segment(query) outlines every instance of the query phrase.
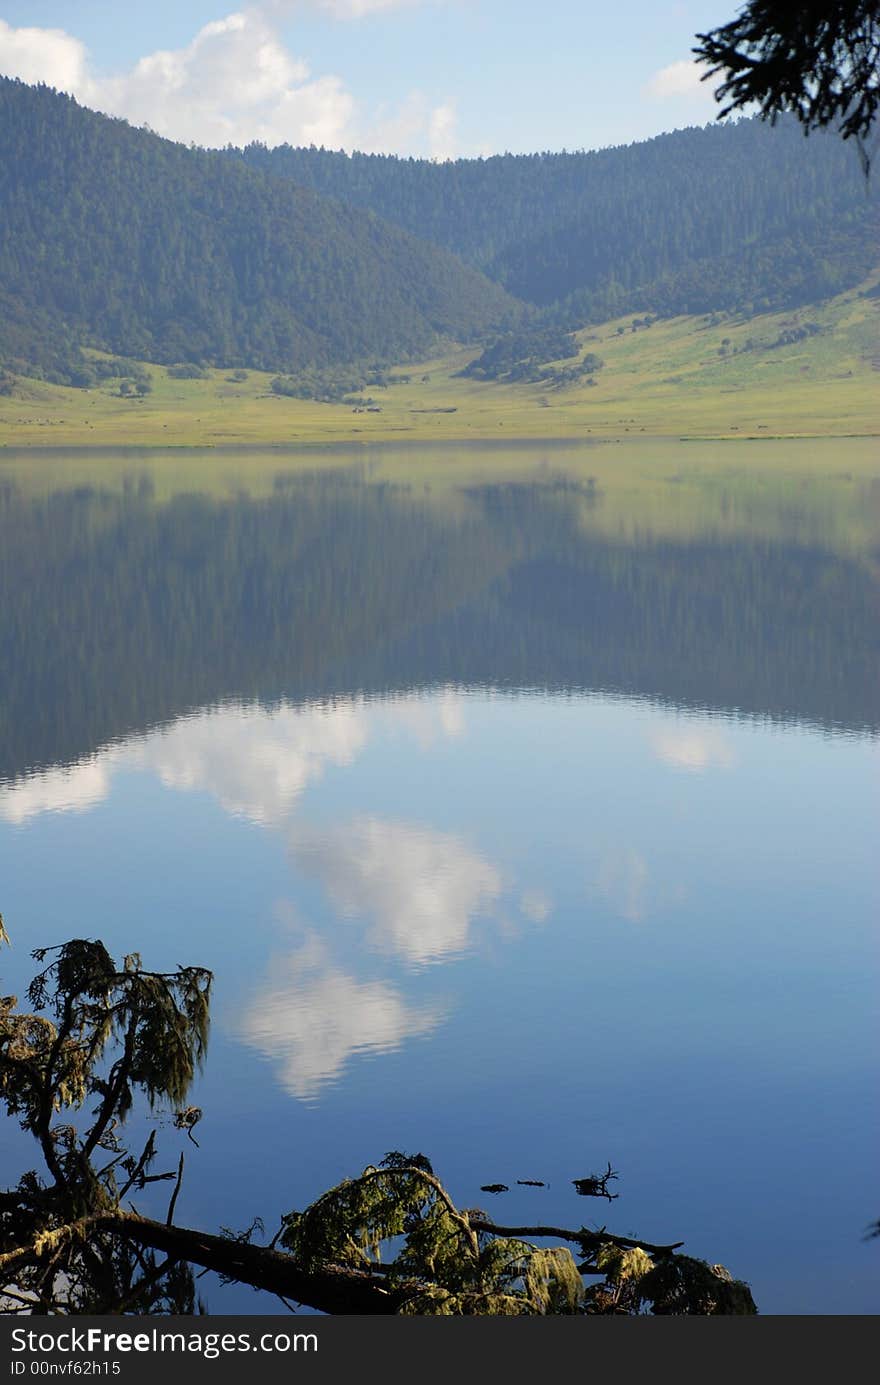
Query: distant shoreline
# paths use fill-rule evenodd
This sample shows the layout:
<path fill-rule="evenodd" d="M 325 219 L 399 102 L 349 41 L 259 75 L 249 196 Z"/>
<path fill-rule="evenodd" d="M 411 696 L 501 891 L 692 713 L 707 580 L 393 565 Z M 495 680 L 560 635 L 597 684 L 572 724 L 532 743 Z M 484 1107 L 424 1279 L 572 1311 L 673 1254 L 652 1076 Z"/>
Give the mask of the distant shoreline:
<path fill-rule="evenodd" d="M 245 439 L 239 442 L 219 444 L 201 442 L 179 443 L 61 443 L 50 445 L 0 441 L 0 455 L 54 456 L 64 454 L 118 456 L 123 453 L 143 454 L 208 452 L 220 456 L 234 456 L 244 451 L 266 455 L 311 452 L 318 454 L 339 451 L 360 455 L 371 450 L 442 450 L 455 447 L 501 452 L 538 447 L 545 448 L 602 447 L 619 443 L 638 446 L 654 443 L 728 443 L 811 442 L 880 439 L 879 429 L 874 431 L 839 433 L 803 432 L 747 434 L 693 434 L 689 435 L 655 434 L 591 436 L 528 436 L 499 438 L 466 436 L 422 439 L 377 436 L 369 440 L 345 438 L 297 442 L 250 442 Z"/>

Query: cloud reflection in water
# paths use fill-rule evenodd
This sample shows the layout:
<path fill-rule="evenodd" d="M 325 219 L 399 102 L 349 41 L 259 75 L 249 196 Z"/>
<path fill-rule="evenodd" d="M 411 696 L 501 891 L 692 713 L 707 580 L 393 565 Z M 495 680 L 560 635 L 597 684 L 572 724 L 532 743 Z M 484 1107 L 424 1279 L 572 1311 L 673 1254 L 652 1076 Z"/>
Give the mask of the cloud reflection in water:
<path fill-rule="evenodd" d="M 368 937 L 375 948 L 419 967 L 460 954 L 469 946 L 472 919 L 491 910 L 503 892 L 500 872 L 459 837 L 415 824 L 366 816 L 320 833 L 311 828 L 298 832 L 292 848 L 292 856 L 302 871 L 320 879 L 336 910 L 346 918 L 369 917 L 372 921 Z"/>
<path fill-rule="evenodd" d="M 69 812 L 88 812 L 102 802 L 109 795 L 112 761 L 107 755 L 88 758 L 69 766 L 48 769 L 0 786 L 0 820 L 19 826 L 46 814 Z"/>
<path fill-rule="evenodd" d="M 356 1054 L 389 1052 L 411 1038 L 428 1033 L 446 1017 L 441 1006 L 414 1007 L 408 1004 L 392 984 L 379 980 L 359 981 L 334 965 L 320 940 L 312 936 L 301 950 L 273 965 L 272 976 L 253 996 L 240 1030 L 242 1039 L 275 1064 L 283 1090 L 300 1099 L 313 1099 L 323 1085 L 338 1079 L 349 1059 Z"/>
<path fill-rule="evenodd" d="M 270 711 L 260 706 L 225 708 L 181 720 L 142 742 L 141 764 L 157 773 L 164 785 L 179 790 L 194 790 L 211 793 L 229 813 L 269 826 L 285 819 L 308 784 L 319 779 L 328 765 L 348 766 L 368 742 L 368 726 L 364 705 L 352 700 L 330 706 L 281 707 Z"/>
<path fill-rule="evenodd" d="M 402 730 L 424 750 L 439 738 L 459 737 L 464 727 L 461 699 L 449 688 L 428 699 L 416 696 L 402 697 L 381 705 L 356 697 L 323 704 L 265 706 L 258 704 L 232 704 L 203 710 L 122 742 L 109 744 L 93 755 L 71 765 L 47 768 L 0 785 L 0 819 L 19 825 L 48 812 L 87 811 L 109 798 L 114 774 L 128 769 L 152 772 L 170 790 L 211 794 L 227 812 L 258 824 L 275 825 L 289 817 L 306 787 L 320 779 L 328 766 L 347 767 L 362 753 L 378 723 L 383 720 Z"/>
<path fill-rule="evenodd" d="M 364 814 L 320 828 L 301 813 L 302 794 L 331 768 L 351 767 L 372 740 L 411 747 L 391 755 L 429 754 L 466 733 L 465 697 L 448 687 L 426 696 L 408 695 L 379 702 L 357 697 L 324 704 L 291 705 L 229 704 L 190 714 L 67 767 L 55 767 L 0 786 L 0 818 L 20 828 L 51 812 L 87 812 L 110 800 L 116 776 L 134 771 L 156 777 L 168 791 L 207 795 L 231 815 L 283 836 L 298 874 L 318 882 L 332 910 L 326 938 L 296 927 L 305 943 L 274 964 L 271 976 L 253 995 L 237 1033 L 247 1044 L 273 1061 L 283 1089 L 301 1099 L 312 1099 L 327 1082 L 336 1081 L 355 1054 L 388 1052 L 416 1036 L 428 1034 L 447 1017 L 447 1009 L 432 1001 L 411 1001 L 392 978 L 372 975 L 371 951 L 414 970 L 454 960 L 476 945 L 478 923 L 491 924 L 499 934 L 517 935 L 507 912 L 536 925 L 548 917 L 552 902 L 541 890 L 514 888 L 498 867 L 462 836 L 413 821 Z M 334 928 L 332 914 L 344 924 Z"/>
<path fill-rule="evenodd" d="M 703 723 L 690 718 L 682 722 L 666 722 L 656 729 L 650 741 L 652 751 L 656 758 L 674 768 L 692 773 L 700 773 L 712 769 L 732 769 L 735 764 L 735 755 L 732 747 L 722 731 L 713 723 Z"/>

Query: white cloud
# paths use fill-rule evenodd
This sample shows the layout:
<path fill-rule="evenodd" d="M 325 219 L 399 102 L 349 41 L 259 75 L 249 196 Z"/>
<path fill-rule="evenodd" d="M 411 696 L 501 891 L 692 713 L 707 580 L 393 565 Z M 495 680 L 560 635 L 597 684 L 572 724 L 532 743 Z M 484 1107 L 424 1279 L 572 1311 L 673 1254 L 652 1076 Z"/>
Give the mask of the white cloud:
<path fill-rule="evenodd" d="M 368 114 L 360 111 L 340 75 L 311 73 L 308 63 L 289 50 L 271 21 L 272 12 L 292 7 L 272 4 L 238 11 L 204 25 L 186 47 L 146 54 L 128 71 L 105 77 L 95 76 L 90 70 L 88 52 L 81 41 L 61 30 L 13 27 L 0 20 L 0 72 L 31 82 L 43 82 L 74 95 L 83 105 L 150 127 L 163 136 L 212 148 L 260 141 L 272 146 L 282 143 L 446 156 L 452 148 L 454 111 L 446 104 L 431 110 L 421 93 L 412 93 L 399 108 Z M 319 6 L 339 18 L 359 18 L 379 10 L 395 8 L 401 0 L 322 0 Z"/>
<path fill-rule="evenodd" d="M 20 825 L 35 817 L 48 813 L 65 812 L 83 812 L 91 810 L 107 797 L 110 787 L 110 776 L 108 764 L 96 757 L 79 762 L 69 768 L 48 770 L 0 787 L 0 818 L 13 824 Z"/>
<path fill-rule="evenodd" d="M 441 161 L 453 157 L 455 150 L 455 109 L 450 103 L 432 108 L 422 90 L 413 90 L 396 106 L 381 105 L 368 121 L 360 125 L 356 135 L 357 147 L 363 153 L 400 153 L 427 156 Z"/>
<path fill-rule="evenodd" d="M 274 824 L 286 817 L 307 785 L 321 777 L 327 765 L 348 766 L 367 742 L 368 731 L 362 703 L 350 701 L 328 706 L 284 707 L 270 711 L 258 706 L 223 708 L 180 720 L 132 745 L 128 760 L 155 772 L 165 786 L 179 790 L 195 790 L 212 794 L 229 813 L 263 824 Z"/>
<path fill-rule="evenodd" d="M 289 816 L 307 785 L 320 779 L 328 766 L 349 766 L 369 739 L 369 728 L 364 704 L 357 699 L 334 704 L 266 709 L 258 705 L 222 707 L 182 718 L 147 734 L 108 748 L 71 766 L 52 768 L 0 787 L 0 818 L 18 824 L 47 812 L 89 811 L 110 794 L 113 776 L 124 768 L 151 772 L 170 790 L 210 793 L 228 813 L 265 825 L 274 825 Z"/>
<path fill-rule="evenodd" d="M 421 750 L 425 750 L 436 744 L 440 739 L 453 740 L 461 737 L 465 730 L 464 698 L 452 688 L 445 688 L 428 696 L 415 694 L 389 700 L 382 710 L 393 726 L 403 728 L 416 742 Z"/>
<path fill-rule="evenodd" d="M 87 53 L 83 42 L 61 30 L 26 27 L 15 29 L 0 18 L 0 73 L 31 83 L 43 82 L 58 89 L 74 93 L 82 89 L 86 81 Z"/>
<path fill-rule="evenodd" d="M 159 50 L 140 59 L 128 72 L 100 79 L 90 74 L 85 46 L 64 31 L 0 27 L 0 69 L 29 81 L 42 81 L 70 93 L 87 106 L 149 126 L 169 138 L 210 146 L 251 142 L 340 145 L 354 113 L 354 100 L 336 75 L 311 78 L 307 64 L 289 52 L 267 19 L 256 9 L 233 13 L 203 26 L 187 46 L 174 50 Z"/>
<path fill-rule="evenodd" d="M 442 738 L 456 738 L 464 729 L 463 699 L 451 688 L 427 696 L 414 694 L 375 704 L 360 698 L 342 699 L 331 704 L 282 705 L 269 709 L 258 704 L 233 704 L 191 714 L 150 732 L 108 747 L 68 767 L 55 767 L 0 785 L 0 819 L 19 824 L 47 812 L 87 811 L 109 795 L 114 774 L 125 768 L 153 773 L 167 789 L 210 794 L 228 813 L 271 827 L 290 817 L 307 785 L 318 781 L 328 768 L 352 765 L 377 727 L 389 723 L 425 751 Z"/>
<path fill-rule="evenodd" d="M 210 146 L 251 142 L 340 145 L 353 114 L 354 101 L 337 76 L 311 77 L 307 63 L 290 53 L 268 21 L 256 10 L 232 14 L 204 26 L 187 47 L 145 55 L 128 73 L 88 83 L 83 100 L 138 124 L 147 123 L 159 133 L 180 140 Z"/>
<path fill-rule="evenodd" d="M 408 151 L 418 146 L 424 139 L 428 121 L 427 103 L 422 93 L 412 90 L 399 105 L 393 108 L 384 103 L 374 113 L 367 130 L 362 130 L 358 136 L 357 147 L 362 153 L 390 153 Z"/>
<path fill-rule="evenodd" d="M 429 148 L 432 159 L 439 161 L 448 161 L 454 158 L 456 150 L 457 120 L 455 108 L 450 103 L 436 107 L 432 112 L 429 124 Z"/>
<path fill-rule="evenodd" d="M 685 722 L 682 726 L 668 726 L 656 731 L 651 738 L 651 747 L 656 758 L 675 768 L 693 773 L 700 773 L 712 768 L 729 769 L 735 765 L 734 751 L 728 740 L 716 726 Z"/>
<path fill-rule="evenodd" d="M 701 78 L 706 70 L 704 66 L 698 64 L 688 59 L 677 61 L 657 71 L 645 84 L 644 94 L 662 100 L 672 98 L 691 97 L 698 96 L 712 100 L 710 83 L 701 82 Z"/>
<path fill-rule="evenodd" d="M 369 938 L 373 945 L 414 965 L 424 965 L 461 953 L 469 945 L 472 919 L 489 911 L 502 895 L 500 872 L 458 837 L 404 822 L 365 817 L 321 833 L 312 828 L 299 831 L 291 851 L 300 869 L 320 879 L 337 911 L 346 918 L 369 917 L 373 920 Z"/>
<path fill-rule="evenodd" d="M 429 1032 L 446 1017 L 441 1007 L 416 1008 L 407 1004 L 395 988 L 384 981 L 359 981 L 328 963 L 322 943 L 311 937 L 301 951 L 273 966 L 272 977 L 254 996 L 239 1030 L 243 1039 L 279 1067 L 281 1085 L 300 1100 L 315 1097 L 321 1086 L 338 1078 L 351 1057 L 359 1053 L 375 1054 L 391 1051 L 410 1038 Z"/>

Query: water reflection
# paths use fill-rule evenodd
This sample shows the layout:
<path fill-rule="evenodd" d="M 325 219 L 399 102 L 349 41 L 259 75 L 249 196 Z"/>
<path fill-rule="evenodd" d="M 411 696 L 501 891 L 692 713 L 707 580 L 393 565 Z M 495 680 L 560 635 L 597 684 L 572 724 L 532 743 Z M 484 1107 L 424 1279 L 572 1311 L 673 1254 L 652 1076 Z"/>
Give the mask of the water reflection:
<path fill-rule="evenodd" d="M 654 734 L 651 744 L 655 755 L 661 761 L 677 769 L 693 773 L 701 773 L 711 769 L 731 769 L 735 764 L 735 755 L 729 739 L 721 729 L 709 723 L 689 720 L 687 722 L 663 727 Z"/>
<path fill-rule="evenodd" d="M 547 921 L 552 911 L 553 905 L 552 898 L 546 891 L 534 889 L 524 891 L 519 900 L 519 909 L 524 918 L 535 924 L 541 924 Z"/>
<path fill-rule="evenodd" d="M 600 861 L 594 885 L 618 917 L 630 923 L 643 923 L 649 913 L 650 889 L 648 864 L 643 855 L 631 846 L 609 851 Z"/>
<path fill-rule="evenodd" d="M 449 1007 L 410 1003 L 390 978 L 369 976 L 368 953 L 377 953 L 413 969 L 459 957 L 473 947 L 475 923 L 492 917 L 499 922 L 504 883 L 502 872 L 461 835 L 416 822 L 366 815 L 328 824 L 311 821 L 303 797 L 317 786 L 328 769 L 349 769 L 371 744 L 387 759 L 403 741 L 406 755 L 437 754 L 444 742 L 461 740 L 466 729 L 465 699 L 450 689 L 432 695 L 399 697 L 380 703 L 357 698 L 306 707 L 234 705 L 185 716 L 170 725 L 111 746 L 75 765 L 41 771 L 0 786 L 0 819 L 22 830 L 44 817 L 92 812 L 112 798 L 117 784 L 141 775 L 174 795 L 206 795 L 232 818 L 241 818 L 286 843 L 295 882 L 315 881 L 328 901 L 331 932 L 338 920 L 346 930 L 337 947 L 342 962 L 315 932 L 275 960 L 270 980 L 254 994 L 240 1032 L 250 1045 L 271 1059 L 285 1091 L 311 1099 L 325 1083 L 336 1081 L 354 1054 L 386 1052 L 438 1026 Z M 545 921 L 551 907 L 547 893 L 534 889 L 523 892 L 519 911 L 527 921 Z"/>
<path fill-rule="evenodd" d="M 358 698 L 340 699 L 326 705 L 264 707 L 236 704 L 188 715 L 145 735 L 130 737 L 72 765 L 37 771 L 0 783 L 0 819 L 18 825 L 46 813 L 80 812 L 92 809 L 108 797 L 114 777 L 122 772 L 142 770 L 154 774 L 165 787 L 180 792 L 200 792 L 211 796 L 229 813 L 263 825 L 279 825 L 289 818 L 307 785 L 319 781 L 328 767 L 348 767 L 364 749 L 378 724 L 394 726 L 423 749 L 444 738 L 463 734 L 462 701 L 452 692 L 442 691 L 437 698 L 401 697 L 380 706 Z"/>
<path fill-rule="evenodd" d="M 688 706 L 817 723 L 832 728 L 877 730 L 877 488 L 811 472 L 766 478 L 747 469 L 642 474 L 608 464 L 600 450 L 587 463 L 601 475 L 584 477 L 584 462 L 521 466 L 516 476 L 478 484 L 464 471 L 422 471 L 431 485 L 377 479 L 369 468 L 276 472 L 262 478 L 254 463 L 234 488 L 185 493 L 105 471 L 103 484 L 77 485 L 62 469 L 43 492 L 35 462 L 0 485 L 0 779 L 85 759 L 102 746 L 227 700 L 301 703 L 451 685 L 614 690 Z M 281 809 L 326 753 L 320 746 L 275 786 Z M 456 731 L 452 705 L 444 734 Z"/>
<path fill-rule="evenodd" d="M 588 884 L 587 899 L 595 906 L 597 902 L 615 919 L 630 924 L 643 924 L 661 917 L 666 928 L 674 927 L 675 915 L 681 913 L 688 901 L 688 887 L 684 881 L 692 876 L 686 860 L 691 838 L 687 835 L 678 848 L 685 860 L 676 859 L 671 850 L 661 857 L 655 849 L 620 843 L 601 848 L 595 855 L 592 876 Z"/>
<path fill-rule="evenodd" d="M 363 748 L 369 732 L 362 704 L 350 701 L 327 707 L 282 707 L 270 712 L 257 706 L 220 709 L 207 715 L 186 717 L 135 746 L 126 758 L 133 767 L 141 766 L 154 772 L 166 786 L 175 790 L 208 792 L 230 813 L 260 824 L 278 824 L 288 817 L 307 785 L 320 779 L 327 766 L 348 766 Z"/>
<path fill-rule="evenodd" d="M 613 1155 L 625 1170 L 630 1223 L 714 1253 L 752 1277 L 762 1307 L 834 1312 L 867 1301 L 866 1274 L 853 1266 L 861 1227 L 877 1214 L 871 1025 L 876 989 L 876 793 L 869 759 L 877 731 L 878 486 L 870 485 L 874 461 L 771 451 L 765 471 L 728 444 L 702 468 L 683 451 L 645 464 L 621 448 L 559 457 L 378 459 L 323 467 L 281 459 L 126 462 L 134 483 L 108 461 L 0 464 L 0 694 L 0 904 L 18 945 L 3 961 L 26 968 L 28 949 L 80 931 L 163 964 L 199 961 L 217 974 L 215 1034 L 201 1101 L 213 1126 L 191 1187 L 207 1225 L 247 1225 L 255 1213 L 307 1202 L 327 1181 L 410 1137 L 462 1179 L 549 1173 L 545 1218 L 569 1222 L 566 1178 Z M 826 1206 L 812 1197 L 831 1167 L 847 1167 L 846 1187 Z M 229 1176 L 255 1159 L 265 1206 L 253 1207 L 254 1180 Z M 802 1256 L 804 1206 L 816 1257 Z M 268 1147 L 297 1150 L 296 1161 L 265 1159 Z M 816 1262 L 815 1284 L 790 1288 Z"/>
<path fill-rule="evenodd" d="M 388 1053 L 406 1041 L 428 1033 L 446 1016 L 441 1006 L 414 1008 L 389 982 L 373 980 L 360 981 L 332 964 L 327 948 L 314 934 L 294 954 L 274 959 L 269 980 L 254 993 L 239 1029 L 243 1039 L 271 1063 L 285 1092 L 302 1100 L 315 1099 L 323 1085 L 338 1078 L 352 1055 Z"/>
<path fill-rule="evenodd" d="M 0 785 L 0 819 L 19 826 L 45 814 L 88 811 L 104 800 L 109 792 L 114 755 L 105 753 L 73 765 L 37 772 Z"/>
<path fill-rule="evenodd" d="M 414 965 L 423 965 L 461 954 L 469 945 L 473 919 L 492 910 L 502 895 L 502 877 L 498 870 L 460 838 L 411 823 L 366 817 L 319 832 L 297 830 L 291 853 L 300 870 L 321 880 L 337 912 L 347 919 L 370 918 L 369 945 Z"/>

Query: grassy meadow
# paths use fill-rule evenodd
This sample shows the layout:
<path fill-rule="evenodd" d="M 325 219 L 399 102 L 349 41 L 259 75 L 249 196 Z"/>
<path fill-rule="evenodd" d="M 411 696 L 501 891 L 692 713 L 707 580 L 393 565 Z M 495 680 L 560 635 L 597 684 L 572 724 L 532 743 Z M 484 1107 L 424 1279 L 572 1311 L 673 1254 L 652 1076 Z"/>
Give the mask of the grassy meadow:
<path fill-rule="evenodd" d="M 196 380 L 173 379 L 163 366 L 145 365 L 153 388 L 144 398 L 121 396 L 116 381 L 85 391 L 28 380 L 18 380 L 11 395 L 0 397 L 0 447 L 153 447 L 294 446 L 321 444 L 541 439 L 578 440 L 646 435 L 679 439 L 872 436 L 880 432 L 880 298 L 864 293 L 880 281 L 880 273 L 860 286 L 819 306 L 752 317 L 676 317 L 633 330 L 631 315 L 578 333 L 581 353 L 594 352 L 605 362 L 592 383 L 582 379 L 570 385 L 483 382 L 459 378 L 458 373 L 477 353 L 474 348 L 451 349 L 444 357 L 394 368 L 388 388 L 371 388 L 375 411 L 356 411 L 352 403 L 320 403 L 276 395 L 270 390 L 271 374 L 249 370 L 244 381 L 219 368 Z M 810 334 L 778 345 L 780 337 L 806 329 Z"/>

